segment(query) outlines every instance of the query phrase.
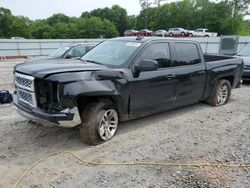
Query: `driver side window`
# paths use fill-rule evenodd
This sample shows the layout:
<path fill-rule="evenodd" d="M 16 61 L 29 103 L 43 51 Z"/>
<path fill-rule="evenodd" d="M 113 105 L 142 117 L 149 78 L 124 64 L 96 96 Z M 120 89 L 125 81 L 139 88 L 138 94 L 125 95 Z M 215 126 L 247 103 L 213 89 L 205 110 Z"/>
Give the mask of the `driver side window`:
<path fill-rule="evenodd" d="M 147 48 L 142 54 L 140 60 L 140 61 L 143 60 L 147 59 L 148 60 L 154 60 L 158 62 L 159 68 L 164 68 L 171 67 L 171 63 L 170 52 L 169 44 L 167 43 L 154 43 L 156 44 L 152 44 L 149 46 Z"/>

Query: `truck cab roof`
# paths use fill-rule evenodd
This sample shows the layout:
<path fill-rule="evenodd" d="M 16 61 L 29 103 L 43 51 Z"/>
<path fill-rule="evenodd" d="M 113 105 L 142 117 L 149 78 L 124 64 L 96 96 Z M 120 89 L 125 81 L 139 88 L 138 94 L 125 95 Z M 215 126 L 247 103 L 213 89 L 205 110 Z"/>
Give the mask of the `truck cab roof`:
<path fill-rule="evenodd" d="M 136 42 L 145 43 L 149 43 L 153 41 L 169 41 L 169 42 L 173 41 L 177 41 L 188 42 L 197 43 L 196 41 L 192 40 L 187 40 L 179 38 L 175 38 L 165 37 L 166 38 L 160 37 L 149 37 L 140 36 L 136 37 L 119 37 L 111 39 L 108 40 L 115 41 L 119 41 Z"/>

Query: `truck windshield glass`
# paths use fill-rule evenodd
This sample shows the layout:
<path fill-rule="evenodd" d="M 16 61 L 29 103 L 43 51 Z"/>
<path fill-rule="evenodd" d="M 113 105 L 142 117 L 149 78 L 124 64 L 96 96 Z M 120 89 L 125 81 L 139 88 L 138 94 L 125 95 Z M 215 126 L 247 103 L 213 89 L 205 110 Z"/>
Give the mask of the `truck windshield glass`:
<path fill-rule="evenodd" d="M 68 49 L 69 51 L 69 47 L 62 47 L 60 48 L 59 48 L 48 56 L 52 57 L 61 57 Z"/>
<path fill-rule="evenodd" d="M 91 62 L 100 64 L 113 66 L 117 66 L 121 65 L 126 62 L 126 61 L 141 44 L 141 43 L 136 42 L 120 41 L 105 41 L 91 50 L 91 51 L 84 55 L 81 59 Z"/>

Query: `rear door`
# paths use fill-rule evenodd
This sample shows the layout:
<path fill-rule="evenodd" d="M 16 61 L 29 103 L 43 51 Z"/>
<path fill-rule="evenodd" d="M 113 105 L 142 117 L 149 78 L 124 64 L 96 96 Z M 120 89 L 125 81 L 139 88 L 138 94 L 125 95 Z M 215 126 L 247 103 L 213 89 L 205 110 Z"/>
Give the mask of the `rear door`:
<path fill-rule="evenodd" d="M 180 106 L 197 102 L 203 97 L 206 79 L 206 68 L 203 62 L 202 54 L 199 53 L 199 48 L 196 43 L 186 42 L 175 42 L 174 45 L 175 52 L 174 55 L 174 63 L 173 65 L 175 68 L 177 82 L 176 97 L 176 106 Z"/>
<path fill-rule="evenodd" d="M 156 43 L 150 44 L 144 48 L 144 50 L 139 55 L 134 64 L 136 64 L 143 60 L 148 59 L 157 61 L 159 65 L 159 69 L 154 71 L 143 72 L 142 71 L 138 77 L 132 77 L 132 80 L 130 80 L 130 111 L 132 116 L 139 116 L 143 115 L 150 114 L 170 108 L 173 106 L 175 100 L 176 90 L 176 84 L 175 73 L 172 68 L 172 64 L 170 50 L 170 46 L 168 42 L 158 42 Z"/>

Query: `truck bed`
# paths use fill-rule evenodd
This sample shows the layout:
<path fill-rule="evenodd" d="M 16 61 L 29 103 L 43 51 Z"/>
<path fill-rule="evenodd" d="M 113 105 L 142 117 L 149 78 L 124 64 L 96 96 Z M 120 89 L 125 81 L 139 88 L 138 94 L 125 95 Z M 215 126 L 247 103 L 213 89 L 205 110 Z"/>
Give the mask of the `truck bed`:
<path fill-rule="evenodd" d="M 208 55 L 204 55 L 205 62 L 206 62 L 207 71 L 208 76 L 210 76 L 214 75 L 219 72 L 223 77 L 232 77 L 232 88 L 238 87 L 239 86 L 239 82 L 237 81 L 241 80 L 241 78 L 243 70 L 243 63 L 242 59 L 234 57 L 226 56 Z"/>
<path fill-rule="evenodd" d="M 225 56 L 211 55 L 204 55 L 204 58 L 205 62 L 221 61 L 222 60 L 235 59 L 235 57 Z"/>

